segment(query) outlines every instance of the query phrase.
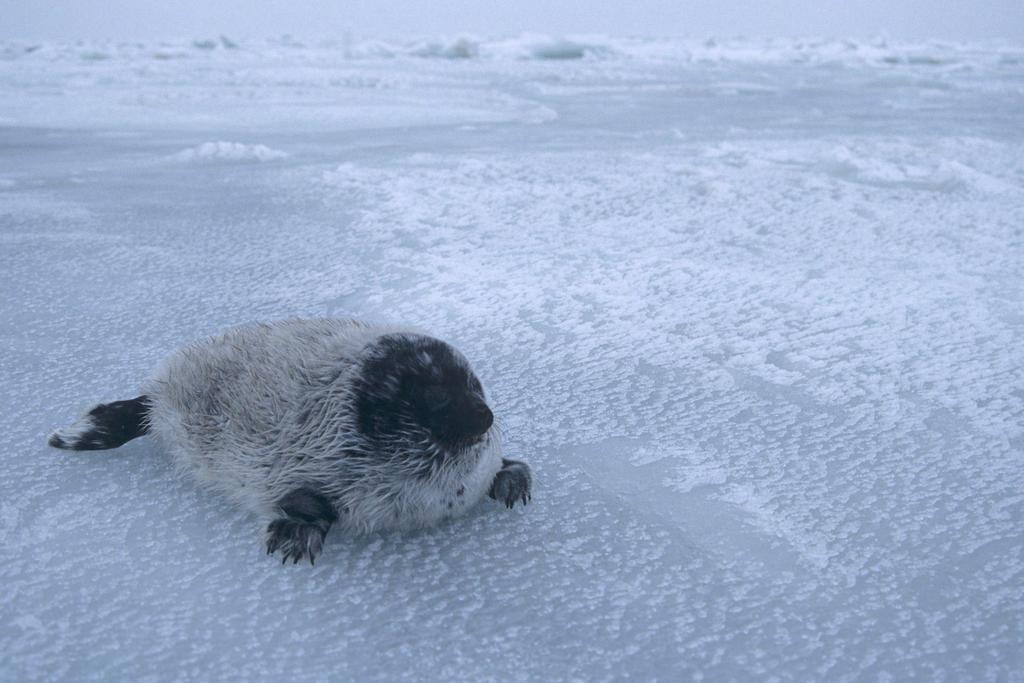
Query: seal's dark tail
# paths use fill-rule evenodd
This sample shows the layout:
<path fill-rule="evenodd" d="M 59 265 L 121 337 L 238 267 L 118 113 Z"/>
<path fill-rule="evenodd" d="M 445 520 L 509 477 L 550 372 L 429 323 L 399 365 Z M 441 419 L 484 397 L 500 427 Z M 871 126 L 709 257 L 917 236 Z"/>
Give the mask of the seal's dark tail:
<path fill-rule="evenodd" d="M 117 448 L 130 440 L 148 433 L 148 419 L 149 403 L 146 395 L 132 399 L 96 405 L 68 427 L 55 431 L 50 435 L 48 443 L 53 447 L 71 450 L 97 450 Z"/>

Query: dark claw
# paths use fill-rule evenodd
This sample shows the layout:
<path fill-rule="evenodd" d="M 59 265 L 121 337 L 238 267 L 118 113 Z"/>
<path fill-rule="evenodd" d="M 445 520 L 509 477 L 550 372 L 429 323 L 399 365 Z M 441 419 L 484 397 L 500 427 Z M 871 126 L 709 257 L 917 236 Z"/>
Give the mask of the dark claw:
<path fill-rule="evenodd" d="M 287 518 L 281 518 L 271 523 L 268 528 L 267 550 L 268 554 L 281 553 L 282 564 L 286 564 L 290 559 L 294 565 L 306 558 L 309 558 L 311 565 L 315 565 L 315 556 L 321 552 L 324 537 L 330 526 Z"/>
<path fill-rule="evenodd" d="M 531 498 L 531 477 L 529 468 L 525 463 L 509 460 L 503 460 L 503 467 L 495 476 L 489 492 L 490 497 L 504 504 L 506 508 L 513 509 L 517 500 L 525 506 Z"/>

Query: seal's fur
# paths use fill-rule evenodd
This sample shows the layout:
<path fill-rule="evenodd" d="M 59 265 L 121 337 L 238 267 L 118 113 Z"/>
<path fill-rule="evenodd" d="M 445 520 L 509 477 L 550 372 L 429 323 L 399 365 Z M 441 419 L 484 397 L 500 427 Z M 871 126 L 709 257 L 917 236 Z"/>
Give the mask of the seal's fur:
<path fill-rule="evenodd" d="M 168 447 L 178 468 L 255 513 L 281 517 L 269 526 L 268 552 L 282 547 L 285 559 L 314 558 L 331 523 L 356 532 L 424 526 L 463 512 L 488 493 L 508 504 L 529 499 L 530 473 L 524 464 L 502 460 L 499 436 L 481 386 L 465 358 L 450 345 L 408 329 L 330 319 L 284 321 L 243 326 L 176 351 L 158 369 L 137 400 L 96 406 L 70 428 L 53 433 L 51 445 L 75 450 L 114 447 L 135 436 L 150 432 Z M 118 419 L 129 407 L 141 413 L 135 434 L 127 434 Z M 117 432 L 119 437 L 105 446 L 104 434 Z M 122 404 L 129 406 L 113 413 L 105 408 Z"/>

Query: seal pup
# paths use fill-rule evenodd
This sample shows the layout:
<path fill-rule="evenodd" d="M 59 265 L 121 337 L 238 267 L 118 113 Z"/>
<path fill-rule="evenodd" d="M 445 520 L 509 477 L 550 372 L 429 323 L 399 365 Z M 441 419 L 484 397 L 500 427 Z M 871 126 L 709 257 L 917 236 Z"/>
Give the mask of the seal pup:
<path fill-rule="evenodd" d="M 294 319 L 242 326 L 182 348 L 165 360 L 136 398 L 95 405 L 72 424 L 51 434 L 49 445 L 70 450 L 112 449 L 145 434 L 152 434 L 168 448 L 178 469 L 251 511 L 272 518 L 266 530 L 266 553 L 280 552 L 283 562 L 308 558 L 312 565 L 321 551 L 326 534 L 334 525 L 355 532 L 426 526 L 463 513 L 486 494 L 509 507 L 531 500 L 532 475 L 526 463 L 502 458 L 500 439 L 482 386 L 465 357 L 447 343 L 412 330 L 337 319 Z"/>

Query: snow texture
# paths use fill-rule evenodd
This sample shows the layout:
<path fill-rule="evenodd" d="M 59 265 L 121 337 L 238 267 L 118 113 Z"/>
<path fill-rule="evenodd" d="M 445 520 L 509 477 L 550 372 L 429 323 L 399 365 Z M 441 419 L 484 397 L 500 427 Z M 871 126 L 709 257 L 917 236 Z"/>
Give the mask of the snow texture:
<path fill-rule="evenodd" d="M 175 161 L 188 163 L 193 162 L 230 162 L 269 161 L 286 157 L 288 153 L 271 149 L 265 145 L 218 141 L 204 143 L 195 147 L 183 150 L 169 157 Z"/>
<path fill-rule="evenodd" d="M 6 680 L 525 680 L 1024 680 L 1024 49 L 1010 45 L 764 40 L 682 41 L 534 36 L 489 41 L 465 36 L 411 43 L 196 40 L 174 44 L 0 43 L 0 350 L 7 430 L 0 494 L 0 679 Z M 511 512 L 487 500 L 466 517 L 424 532 L 330 537 L 317 566 L 281 566 L 263 554 L 260 521 L 175 475 L 168 457 L 148 438 L 110 452 L 71 454 L 47 448 L 46 435 L 96 401 L 127 398 L 165 355 L 185 342 L 239 323 L 294 315 L 335 315 L 408 323 L 448 339 L 466 354 L 490 391 L 509 457 L 530 461 L 535 473 L 533 504 Z"/>

